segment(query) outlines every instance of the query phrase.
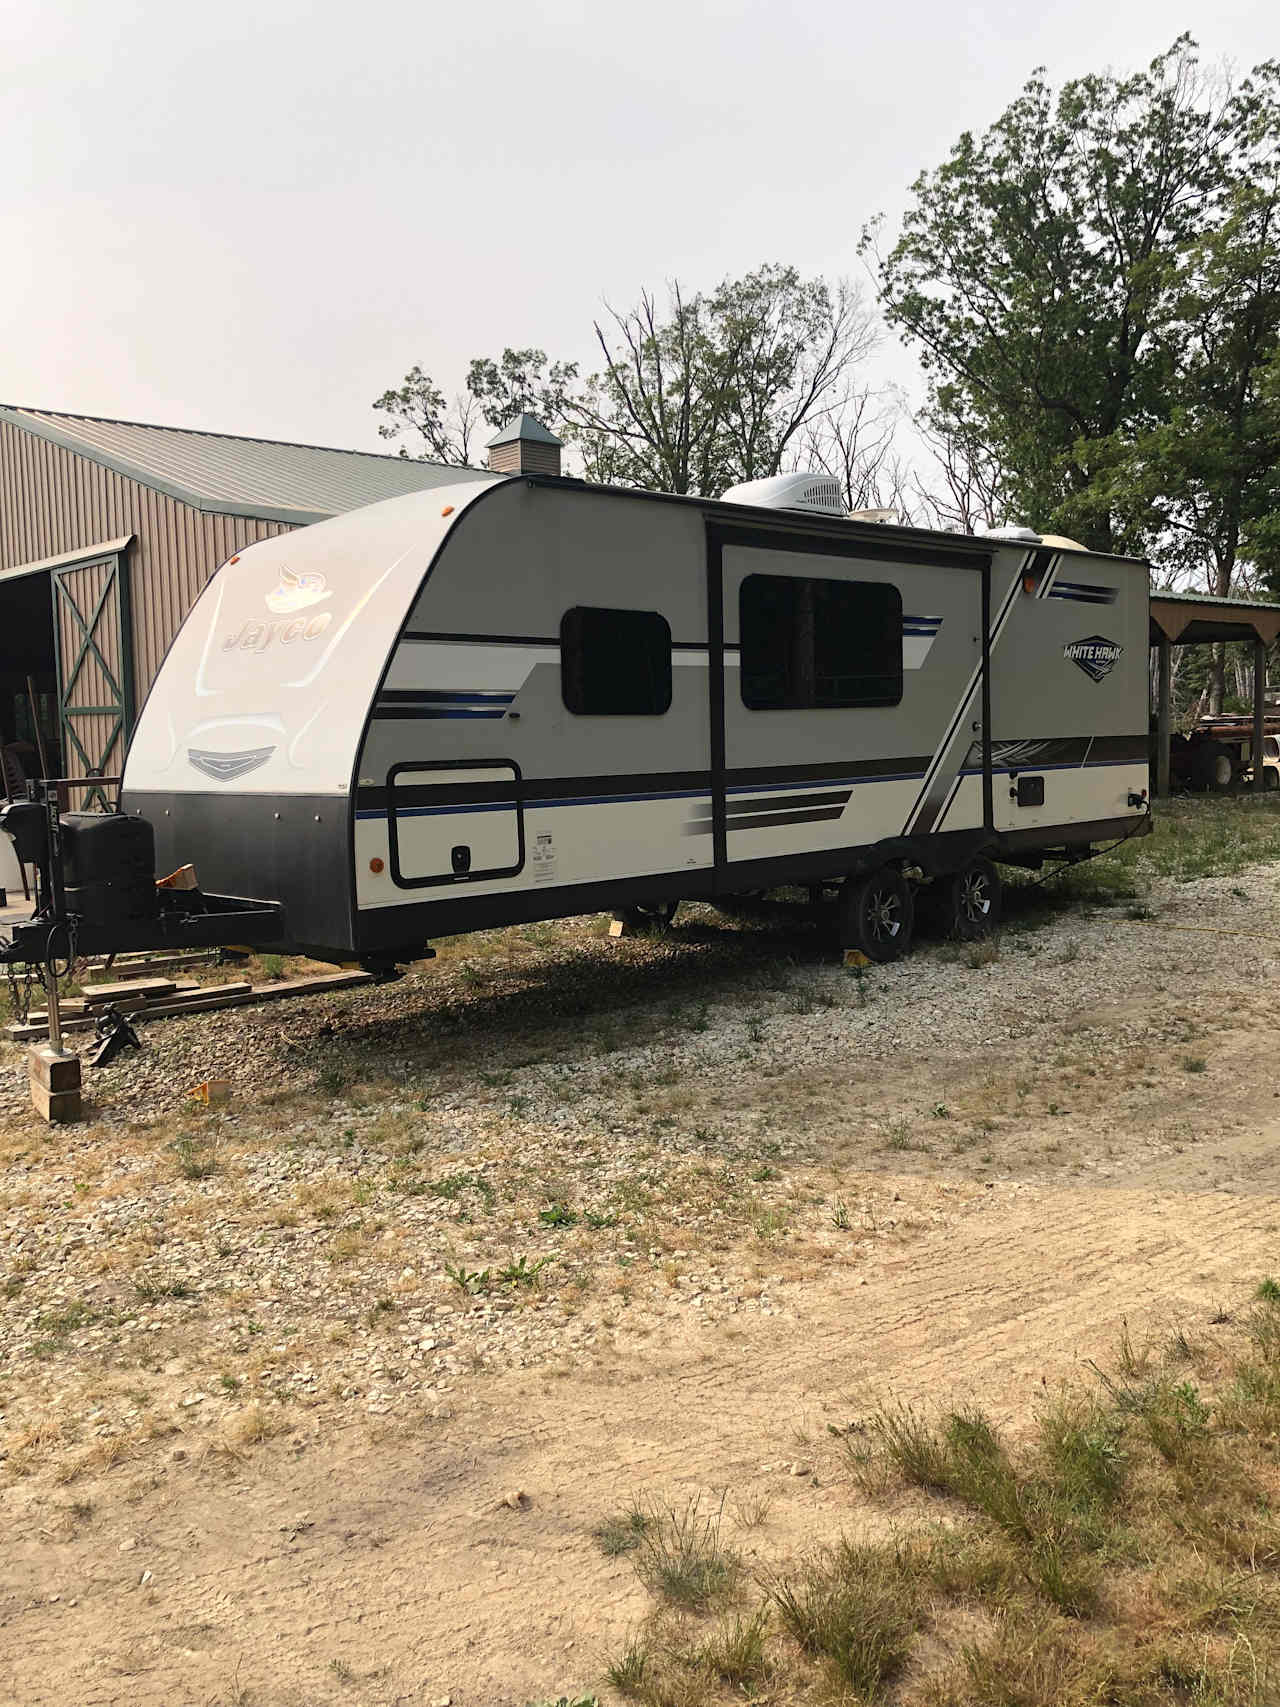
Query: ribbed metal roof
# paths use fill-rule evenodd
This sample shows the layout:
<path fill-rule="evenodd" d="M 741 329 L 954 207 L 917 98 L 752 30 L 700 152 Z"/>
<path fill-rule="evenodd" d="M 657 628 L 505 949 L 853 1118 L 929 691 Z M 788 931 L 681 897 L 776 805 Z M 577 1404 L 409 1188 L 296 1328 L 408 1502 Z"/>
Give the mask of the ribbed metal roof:
<path fill-rule="evenodd" d="M 202 511 L 302 524 L 317 521 L 379 500 L 470 479 L 492 479 L 488 471 L 464 469 L 399 457 L 54 412 L 14 405 L 0 407 L 0 418 Z"/>

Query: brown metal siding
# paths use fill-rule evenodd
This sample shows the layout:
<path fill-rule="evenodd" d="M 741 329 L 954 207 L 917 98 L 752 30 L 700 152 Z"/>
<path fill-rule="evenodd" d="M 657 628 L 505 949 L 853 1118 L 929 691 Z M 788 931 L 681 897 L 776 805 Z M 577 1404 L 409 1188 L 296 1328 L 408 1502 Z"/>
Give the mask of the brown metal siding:
<path fill-rule="evenodd" d="M 230 555 L 256 541 L 292 531 L 288 524 L 204 513 L 5 422 L 0 422 L 0 570 L 131 534 L 136 536 L 127 556 L 131 588 L 135 697 L 139 707 L 176 631 L 212 572 Z"/>

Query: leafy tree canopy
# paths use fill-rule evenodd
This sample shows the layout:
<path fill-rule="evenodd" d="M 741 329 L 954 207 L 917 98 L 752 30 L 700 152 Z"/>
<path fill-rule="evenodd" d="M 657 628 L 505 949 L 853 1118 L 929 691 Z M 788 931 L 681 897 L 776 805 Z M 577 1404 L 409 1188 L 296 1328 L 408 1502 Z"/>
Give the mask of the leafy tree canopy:
<path fill-rule="evenodd" d="M 1177 455 L 1198 458 L 1186 434 L 1193 424 L 1203 450 L 1217 435 L 1209 420 L 1240 378 L 1222 375 L 1223 358 L 1257 367 L 1273 334 L 1257 327 L 1258 345 L 1243 351 L 1236 336 L 1239 300 L 1261 283 L 1257 262 L 1267 221 L 1256 195 L 1274 212 L 1277 66 L 1268 62 L 1233 90 L 1203 77 L 1191 39 L 1183 36 L 1139 74 L 1083 76 L 1054 92 L 1039 72 L 983 136 L 962 135 L 944 165 L 918 177 L 900 235 L 886 254 L 878 253 L 875 228 L 865 233 L 887 316 L 920 351 L 931 381 L 931 412 L 938 431 L 970 435 L 996 460 L 1019 516 L 1100 549 L 1141 549 L 1191 519 L 1175 497 Z M 1206 461 L 1201 510 L 1223 499 L 1209 464 L 1235 458 L 1219 444 Z"/>

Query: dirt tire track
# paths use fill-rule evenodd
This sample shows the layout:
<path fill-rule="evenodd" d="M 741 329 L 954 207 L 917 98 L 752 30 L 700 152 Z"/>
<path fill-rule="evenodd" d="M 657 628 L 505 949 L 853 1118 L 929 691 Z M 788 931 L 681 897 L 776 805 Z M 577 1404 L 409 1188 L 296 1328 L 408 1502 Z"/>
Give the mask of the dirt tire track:
<path fill-rule="evenodd" d="M 780 1289 L 781 1314 L 753 1323 L 730 1343 L 713 1327 L 677 1346 L 619 1353 L 599 1367 L 553 1382 L 531 1371 L 485 1382 L 441 1439 L 378 1449 L 340 1434 L 298 1459 L 259 1460 L 232 1486 L 176 1476 L 123 1560 L 105 1540 L 94 1579 L 65 1586 L 46 1545 L 45 1570 L 77 1607 L 33 1605 L 6 1620 L 6 1687 L 14 1703 L 173 1703 L 223 1701 L 237 1676 L 257 1705 L 350 1701 L 520 1705 L 534 1696 L 598 1684 L 603 1656 L 643 1607 L 629 1567 L 600 1557 L 587 1535 L 591 1524 L 641 1490 L 693 1491 L 765 1485 L 776 1499 L 765 1536 L 773 1552 L 857 1520 L 824 1424 L 858 1417 L 890 1393 L 912 1401 L 973 1395 L 1005 1417 L 1024 1412 L 1029 1397 L 1111 1348 L 1123 1322 L 1160 1334 L 1183 1322 L 1206 1334 L 1211 1311 L 1274 1260 L 1280 1205 L 1276 1127 L 1228 1140 L 1213 1171 L 1249 1170 L 1249 1192 L 1173 1189 L 1169 1160 L 1152 1163 L 1150 1183 L 994 1188 L 988 1205 L 875 1269 L 830 1271 L 825 1285 Z M 497 1506 L 512 1487 L 530 1495 L 526 1512 Z M 817 1480 L 785 1474 L 797 1455 L 816 1464 Z M 184 1645 L 184 1633 L 208 1627 L 209 1648 Z M 208 1551 L 231 1556 L 212 1571 L 199 1566 Z M 156 1573 L 152 1592 L 136 1587 L 142 1568 Z M 308 1511 L 319 1517 L 314 1528 L 290 1529 Z M 335 1659 L 363 1683 L 340 1683 Z"/>

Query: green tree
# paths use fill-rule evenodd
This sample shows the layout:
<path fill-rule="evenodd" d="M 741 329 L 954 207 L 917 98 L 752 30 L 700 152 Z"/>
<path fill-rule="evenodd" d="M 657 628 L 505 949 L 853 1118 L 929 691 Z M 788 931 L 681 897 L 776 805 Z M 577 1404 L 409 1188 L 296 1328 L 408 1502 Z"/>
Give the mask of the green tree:
<path fill-rule="evenodd" d="M 679 493 L 715 494 L 736 483 L 777 473 L 797 446 L 805 429 L 834 408 L 853 367 L 875 343 L 872 316 L 851 288 L 802 279 L 794 267 L 767 264 L 741 278 L 723 281 L 713 292 L 688 295 L 678 281 L 670 283 L 665 308 L 647 290 L 633 309 L 610 312 L 594 329 L 605 366 L 588 380 L 565 413 L 588 477 Z"/>
<path fill-rule="evenodd" d="M 612 310 L 593 328 L 605 366 L 582 380 L 576 363 L 549 360 L 544 350 L 505 348 L 500 358 L 476 357 L 469 364 L 463 391 L 451 399 L 419 365 L 372 405 L 387 418 L 378 427 L 382 437 L 402 440 L 401 451 L 460 466 L 478 459 L 485 427 L 499 427 L 526 410 L 570 441 L 587 479 L 681 493 L 716 494 L 733 484 L 778 472 L 799 454 L 803 435 L 834 422 L 847 405 L 855 363 L 874 345 L 873 317 L 851 288 L 803 278 L 791 266 L 767 265 L 705 293 L 690 294 L 673 281 L 664 309 L 648 291 L 629 311 Z"/>
<path fill-rule="evenodd" d="M 571 387 L 578 376 L 576 363 L 549 362 L 545 351 L 532 348 L 518 350 L 507 347 L 500 358 L 476 357 L 469 363 L 464 391 L 449 399 L 419 364 L 412 367 L 399 387 L 386 391 L 372 406 L 390 418 L 379 425 L 380 436 L 391 440 L 410 433 L 420 439 L 419 456 L 451 465 L 467 466 L 480 454 L 483 428 L 499 429 L 521 412 L 532 412 L 552 428 L 562 424 Z M 409 457 L 411 450 L 402 443 L 399 454 Z"/>
<path fill-rule="evenodd" d="M 1275 87 L 1276 67 L 1268 63 L 1237 91 L 1211 86 L 1200 73 L 1194 43 L 1186 36 L 1133 76 L 1095 75 L 1068 82 L 1056 96 L 1039 71 L 985 135 L 963 134 L 943 166 L 918 178 L 901 233 L 886 255 L 877 254 L 874 228 L 864 235 L 864 250 L 874 258 L 886 315 L 920 350 L 930 378 L 932 421 L 938 431 L 958 430 L 985 445 L 1003 473 L 1006 492 L 1022 518 L 1073 535 L 1094 549 L 1142 549 L 1158 531 L 1158 520 L 1117 502 L 1117 445 L 1169 420 L 1179 372 L 1178 326 L 1185 311 L 1185 269 L 1257 139 L 1252 132 Z"/>

